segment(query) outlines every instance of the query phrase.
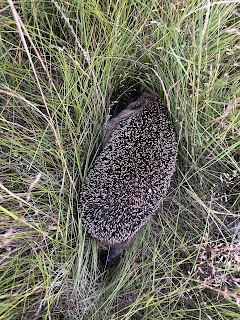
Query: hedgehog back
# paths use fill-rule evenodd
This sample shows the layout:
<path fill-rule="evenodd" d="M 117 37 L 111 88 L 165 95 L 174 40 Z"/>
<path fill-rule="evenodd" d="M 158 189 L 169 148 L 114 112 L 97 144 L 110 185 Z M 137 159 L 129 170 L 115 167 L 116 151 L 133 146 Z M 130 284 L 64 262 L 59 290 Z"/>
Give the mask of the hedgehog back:
<path fill-rule="evenodd" d="M 81 214 L 83 226 L 88 230 L 93 237 L 101 241 L 102 243 L 111 245 L 127 241 L 134 236 L 158 208 L 160 202 L 166 194 L 173 174 L 175 169 L 177 151 L 174 130 L 166 108 L 159 99 L 150 99 L 146 106 L 137 113 L 130 117 L 120 122 L 110 139 L 100 154 L 96 159 L 93 166 L 90 170 L 81 191 Z"/>

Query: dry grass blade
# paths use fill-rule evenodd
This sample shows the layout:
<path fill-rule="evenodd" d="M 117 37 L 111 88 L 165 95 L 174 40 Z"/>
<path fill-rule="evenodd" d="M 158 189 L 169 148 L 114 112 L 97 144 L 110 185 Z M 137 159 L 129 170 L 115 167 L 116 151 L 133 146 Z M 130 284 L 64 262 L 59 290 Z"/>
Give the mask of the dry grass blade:
<path fill-rule="evenodd" d="M 238 0 L 212 1 L 136 1 L 130 0 L 108 1 L 60 1 L 56 0 L 20 1 L 9 0 L 0 10 L 1 31 L 0 42 L 0 98 L 1 102 L 0 123 L 0 319 L 74 319 L 79 320 L 126 319 L 191 319 L 234 320 L 240 317 L 239 306 L 239 227 L 240 223 L 239 110 L 239 39 L 240 21 Z M 101 147 L 103 126 L 111 111 L 124 109 L 135 96 L 144 91 L 157 95 L 166 103 L 174 124 L 178 146 L 178 164 L 169 193 L 151 221 L 144 227 L 131 248 L 125 252 L 111 269 L 104 269 L 100 262 L 100 247 L 83 229 L 79 215 L 81 204 L 78 198 L 79 190 Z"/>

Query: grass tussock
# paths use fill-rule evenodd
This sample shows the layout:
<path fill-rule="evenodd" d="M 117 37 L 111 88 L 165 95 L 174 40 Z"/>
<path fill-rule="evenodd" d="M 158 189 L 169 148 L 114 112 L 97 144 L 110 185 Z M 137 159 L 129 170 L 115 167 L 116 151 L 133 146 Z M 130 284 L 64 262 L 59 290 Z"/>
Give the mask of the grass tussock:
<path fill-rule="evenodd" d="M 238 1 L 134 1 L 130 0 L 108 1 L 56 1 L 7 1 L 0 5 L 0 101 L 0 276 L 0 319 L 230 319 L 240 319 L 240 261 L 239 134 L 240 112 L 239 60 L 240 54 L 240 14 Z M 98 260 L 99 245 L 91 240 L 82 228 L 78 213 L 78 193 L 89 167 L 101 147 L 102 127 L 113 102 L 131 96 L 131 92 L 139 90 L 157 93 L 166 103 L 171 113 L 175 127 L 179 146 L 178 166 L 168 197 L 150 223 L 142 230 L 134 244 L 111 270 L 101 270 Z"/>

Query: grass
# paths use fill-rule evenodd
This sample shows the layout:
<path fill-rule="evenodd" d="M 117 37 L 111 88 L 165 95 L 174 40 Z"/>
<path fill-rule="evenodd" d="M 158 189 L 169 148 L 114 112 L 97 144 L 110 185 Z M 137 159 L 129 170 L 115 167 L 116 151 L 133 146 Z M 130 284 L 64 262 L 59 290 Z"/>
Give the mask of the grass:
<path fill-rule="evenodd" d="M 1 102 L 0 125 L 1 138 L 0 149 L 0 216 L 0 319 L 165 319 L 240 319 L 239 234 L 240 198 L 239 151 L 240 95 L 239 58 L 240 22 L 239 4 L 235 1 L 137 1 L 127 0 L 45 1 L 9 1 L 0 5 L 1 32 L 0 37 L 0 98 Z M 110 270 L 102 270 L 98 260 L 99 246 L 83 231 L 78 214 L 78 196 L 81 184 L 85 179 L 88 169 L 101 147 L 102 127 L 114 101 L 130 96 L 134 89 L 156 93 L 163 99 L 171 112 L 179 145 L 178 166 L 168 196 L 154 218 L 143 228 L 134 244 Z"/>

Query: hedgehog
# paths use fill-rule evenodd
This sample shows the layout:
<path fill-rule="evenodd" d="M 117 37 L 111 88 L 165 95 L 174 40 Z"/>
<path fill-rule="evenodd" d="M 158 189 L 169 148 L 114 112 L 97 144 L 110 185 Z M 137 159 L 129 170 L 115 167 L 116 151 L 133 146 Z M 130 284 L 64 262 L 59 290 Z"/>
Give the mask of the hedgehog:
<path fill-rule="evenodd" d="M 107 122 L 103 139 L 103 147 L 88 173 L 80 194 L 80 214 L 83 226 L 100 244 L 111 247 L 105 261 L 109 267 L 115 259 L 133 240 L 140 229 L 153 215 L 166 195 L 176 166 L 177 146 L 174 130 L 167 108 L 160 99 L 145 92 L 134 102 L 130 104 L 116 116 Z"/>

